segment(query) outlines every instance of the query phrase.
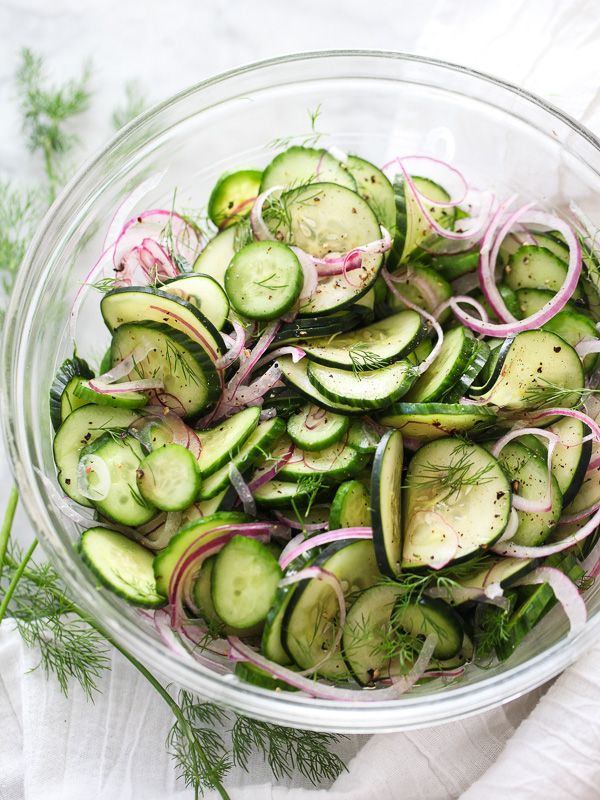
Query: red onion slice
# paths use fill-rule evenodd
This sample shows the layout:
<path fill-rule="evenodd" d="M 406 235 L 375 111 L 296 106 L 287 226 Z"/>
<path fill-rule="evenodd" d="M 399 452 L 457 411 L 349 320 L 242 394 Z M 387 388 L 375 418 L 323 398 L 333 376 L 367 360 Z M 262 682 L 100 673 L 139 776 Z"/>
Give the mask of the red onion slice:
<path fill-rule="evenodd" d="M 147 340 L 143 339 L 128 355 L 106 372 L 99 376 L 95 380 L 105 384 L 109 384 L 119 380 L 129 375 L 139 363 L 145 359 L 149 352 L 154 349 L 154 345 Z"/>
<path fill-rule="evenodd" d="M 300 299 L 305 299 L 313 296 L 318 288 L 319 273 L 317 267 L 313 258 L 300 248 L 292 245 L 290 248 L 296 255 L 300 263 L 303 272 L 304 280 L 303 287 L 300 295 Z"/>
<path fill-rule="evenodd" d="M 569 262 L 567 274 L 563 284 L 558 291 L 541 309 L 524 320 L 511 323 L 495 324 L 482 322 L 463 311 L 456 302 L 450 303 L 455 315 L 463 324 L 481 333 L 499 337 L 511 336 L 523 331 L 537 329 L 546 323 L 561 310 L 563 309 L 575 290 L 581 273 L 582 265 L 581 246 L 571 227 L 559 217 L 542 211 L 530 210 L 527 216 L 527 222 L 545 227 L 551 230 L 558 230 L 564 237 L 569 249 Z"/>
<path fill-rule="evenodd" d="M 326 529 L 328 526 L 328 522 L 316 523 L 301 523 L 296 520 L 288 518 L 275 509 L 274 514 L 277 518 L 280 521 L 292 529 L 310 532 L 313 532 Z M 315 506 L 312 508 L 317 508 L 320 506 Z"/>
<path fill-rule="evenodd" d="M 432 657 L 438 642 L 438 635 L 432 632 L 426 637 L 419 655 L 413 666 L 407 675 L 395 675 L 390 672 L 393 687 L 399 694 L 403 694 L 410 690 L 423 675 Z"/>
<path fill-rule="evenodd" d="M 253 204 L 250 214 L 250 224 L 255 238 L 259 241 L 275 241 L 276 237 L 270 230 L 264 221 L 262 214 L 265 201 L 273 192 L 285 189 L 284 185 L 276 185 L 259 194 Z"/>
<path fill-rule="evenodd" d="M 293 539 L 280 555 L 279 564 L 282 570 L 285 570 L 290 563 L 300 555 L 324 544 L 347 539 L 372 539 L 373 535 L 371 527 L 355 527 L 339 529 L 322 533 L 307 539 L 302 538 L 295 547 L 291 547 L 299 538 Z"/>
<path fill-rule="evenodd" d="M 159 244 L 165 243 L 173 247 L 174 252 L 186 259 L 190 264 L 194 262 L 201 245 L 197 230 L 176 212 L 163 209 L 156 209 L 147 211 L 129 220 L 125 225 L 114 246 L 113 255 L 113 263 L 115 268 L 119 268 L 124 257 L 135 248 L 140 246 L 144 239 L 150 239 Z"/>
<path fill-rule="evenodd" d="M 229 477 L 231 484 L 235 490 L 244 508 L 244 512 L 252 516 L 256 516 L 256 503 L 249 487 L 235 463 L 231 462 L 229 465 Z"/>
<path fill-rule="evenodd" d="M 227 353 L 223 356 L 215 361 L 215 367 L 219 370 L 225 369 L 235 362 L 240 356 L 245 346 L 246 340 L 246 332 L 244 327 L 236 317 L 232 316 L 230 320 L 234 329 L 235 334 L 235 338 L 229 337 L 232 343 Z"/>
<path fill-rule="evenodd" d="M 513 585 L 528 585 L 546 583 L 551 587 L 558 601 L 562 606 L 570 622 L 569 636 L 572 637 L 579 633 L 584 627 L 587 619 L 587 609 L 576 585 L 561 570 L 551 567 L 539 567 Z"/>
<path fill-rule="evenodd" d="M 90 379 L 88 384 L 91 389 L 99 394 L 121 394 L 131 392 L 139 392 L 154 389 L 162 389 L 164 385 L 163 379 L 153 378 L 108 384 L 98 379 Z"/>
<path fill-rule="evenodd" d="M 428 357 L 418 365 L 417 370 L 418 374 L 423 374 L 429 367 L 437 357 L 442 347 L 444 336 L 442 328 L 434 316 L 425 311 L 420 307 L 410 302 L 409 300 L 399 293 L 393 282 L 398 280 L 389 273 L 384 266 L 381 273 L 385 282 L 395 296 L 409 308 L 416 311 L 427 320 L 435 330 L 437 335 L 437 339 L 436 343 Z"/>
<path fill-rule="evenodd" d="M 487 312 L 483 305 L 473 298 L 466 295 L 455 295 L 454 297 L 444 301 L 434 308 L 433 314 L 438 320 L 445 309 L 452 306 L 452 300 L 456 303 L 465 303 L 470 305 L 475 308 L 482 321 L 489 322 L 489 317 Z"/>
<path fill-rule="evenodd" d="M 344 629 L 346 618 L 346 608 L 344 595 L 340 581 L 336 575 L 318 566 L 311 566 L 303 569 L 293 575 L 282 578 L 279 582 L 278 587 L 284 587 L 308 579 L 313 579 L 325 582 L 332 588 L 337 598 L 339 609 L 339 619 L 337 623 L 335 636 L 330 648 L 324 657 L 313 666 L 298 673 L 300 676 L 306 676 L 314 674 L 325 662 L 329 660 L 340 644 Z"/>
<path fill-rule="evenodd" d="M 150 192 L 159 185 L 167 171 L 166 169 L 148 177 L 137 186 L 126 196 L 118 207 L 107 230 L 103 246 L 103 250 L 114 245 L 130 217 L 131 210 Z"/>

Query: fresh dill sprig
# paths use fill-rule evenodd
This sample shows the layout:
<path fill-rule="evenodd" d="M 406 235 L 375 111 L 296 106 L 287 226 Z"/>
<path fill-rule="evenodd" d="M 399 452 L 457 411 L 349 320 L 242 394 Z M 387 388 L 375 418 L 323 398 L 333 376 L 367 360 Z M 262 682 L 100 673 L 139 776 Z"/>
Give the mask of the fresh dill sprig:
<path fill-rule="evenodd" d="M 298 480 L 297 485 L 298 495 L 302 495 L 307 497 L 307 507 L 304 515 L 308 515 L 320 489 L 322 488 L 326 477 L 322 472 L 315 475 L 307 475 L 303 476 Z"/>
<path fill-rule="evenodd" d="M 233 763 L 220 733 L 215 730 L 215 724 L 224 725 L 228 719 L 227 713 L 214 704 L 207 702 L 199 703 L 190 692 L 183 690 L 179 693 L 178 703 L 182 717 L 176 721 L 167 736 L 167 746 L 177 765 L 179 777 L 184 781 L 186 786 L 194 789 L 196 797 L 203 792 L 203 787 L 211 789 L 217 788 L 217 779 L 220 783 L 231 769 Z"/>
<path fill-rule="evenodd" d="M 91 75 L 91 64 L 84 65 L 82 76 L 78 80 L 73 79 L 64 83 L 61 87 L 46 87 L 42 58 L 33 54 L 27 47 L 21 50 L 21 61 L 16 74 L 16 82 L 22 119 L 22 128 L 28 139 L 30 151 L 43 153 L 50 202 L 54 201 L 58 189 L 65 181 L 65 176 L 68 166 L 64 164 L 65 157 L 78 141 L 74 133 L 68 131 L 68 124 L 72 118 L 88 108 L 91 96 L 88 86 Z"/>
<path fill-rule="evenodd" d="M 290 208 L 292 204 L 298 202 L 302 205 L 311 205 L 323 190 L 317 186 L 313 192 L 299 200 L 301 193 L 309 186 L 315 183 L 317 175 L 312 175 L 306 178 L 292 181 L 281 194 L 273 193 L 266 199 L 263 211 L 263 219 L 272 231 L 278 241 L 285 241 L 289 244 L 293 244 L 291 239 L 292 231 L 292 216 Z"/>
<path fill-rule="evenodd" d="M 244 217 L 236 224 L 236 228 L 234 236 L 234 250 L 237 252 L 248 244 L 252 243 L 254 240 L 254 236 L 249 216 Z"/>
<path fill-rule="evenodd" d="M 437 502 L 445 502 L 461 491 L 463 487 L 480 485 L 493 481 L 493 477 L 487 474 L 494 469 L 494 462 L 489 462 L 478 468 L 474 464 L 469 446 L 465 443 L 459 443 L 450 454 L 448 464 L 438 464 L 427 462 L 420 466 L 420 473 L 409 475 L 407 487 L 420 490 L 429 489 L 444 494 Z"/>
<path fill-rule="evenodd" d="M 123 105 L 115 109 L 112 116 L 112 124 L 115 131 L 118 131 L 142 113 L 148 106 L 148 101 L 138 81 L 130 81 L 125 86 L 125 101 Z"/>
<path fill-rule="evenodd" d="M 75 678 L 90 700 L 97 689 L 96 681 L 104 670 L 109 668 L 110 661 L 105 640 L 87 624 L 86 618 L 73 613 L 74 606 L 66 594 L 64 584 L 49 563 L 38 565 L 33 564 L 24 571 L 16 586 L 7 609 L 26 645 L 39 650 L 40 660 L 35 669 L 42 669 L 47 675 L 54 674 L 63 693 L 67 696 L 70 680 Z M 0 586 L 0 595 L 2 595 L 24 556 L 16 545 L 9 544 Z"/>
<path fill-rule="evenodd" d="M 542 378 L 538 379 L 536 377 L 536 382 L 528 387 L 522 398 L 529 408 L 535 407 L 537 409 L 549 408 L 553 406 L 559 406 L 567 400 L 568 408 L 577 408 L 582 405 L 587 398 L 599 393 L 600 389 L 576 388 L 568 388 L 559 386 L 552 382 Z M 579 397 L 578 401 L 573 407 L 572 400 L 574 395 Z"/>
<path fill-rule="evenodd" d="M 109 434 L 115 442 L 122 441 L 128 435 L 128 431 L 127 427 L 111 425 L 109 420 L 100 425 L 91 427 L 88 429 L 91 431 L 101 431 L 105 434 Z"/>
<path fill-rule="evenodd" d="M 38 192 L 19 188 L 12 182 L 6 180 L 0 180 L 0 283 L 4 297 L 8 297 L 12 291 L 16 277 L 28 245 L 33 235 L 34 230 L 42 215 L 43 205 Z M 4 323 L 5 308 L 0 308 L 0 329 Z"/>
<path fill-rule="evenodd" d="M 368 343 L 361 341 L 351 347 L 348 352 L 352 365 L 352 371 L 355 376 L 360 379 L 360 372 L 376 370 L 386 366 L 386 359 L 374 352 L 368 349 Z"/>
<path fill-rule="evenodd" d="M 281 284 L 279 285 L 266 283 L 275 278 L 276 274 L 277 273 L 274 273 L 260 281 L 253 281 L 254 285 L 260 286 L 266 288 L 270 290 L 274 290 L 283 288 L 287 288 L 288 284 Z"/>
<path fill-rule="evenodd" d="M 110 277 L 99 279 L 99 280 L 93 283 L 82 283 L 83 286 L 88 286 L 96 291 L 104 294 L 109 292 L 121 285 L 118 278 Z"/>
<path fill-rule="evenodd" d="M 497 646 L 509 640 L 511 634 L 510 625 L 510 609 L 505 609 L 498 606 L 489 605 L 485 607 L 481 615 L 480 622 L 477 628 L 477 654 L 479 658 L 484 659 L 488 658 Z M 514 592 L 506 596 L 515 598 Z"/>
<path fill-rule="evenodd" d="M 167 337 L 165 343 L 166 347 L 165 352 L 165 356 L 170 373 L 173 374 L 179 372 L 188 386 L 192 385 L 206 385 L 200 374 L 193 370 L 185 357 Z"/>
<path fill-rule="evenodd" d="M 276 148 L 289 148 L 295 140 L 302 146 L 307 147 L 309 146 L 314 147 L 325 134 L 316 130 L 316 124 L 323 111 L 320 103 L 314 111 L 307 109 L 310 121 L 311 132 L 306 133 L 276 138 L 270 141 L 266 146 L 271 149 Z"/>
<path fill-rule="evenodd" d="M 295 768 L 314 785 L 326 780 L 335 780 L 346 768 L 339 756 L 328 748 L 340 741 L 340 735 L 298 730 L 268 723 L 238 715 L 231 732 L 234 763 L 247 771 L 249 767 L 248 760 L 253 750 L 261 755 L 270 767 L 275 779 L 291 778 Z"/>

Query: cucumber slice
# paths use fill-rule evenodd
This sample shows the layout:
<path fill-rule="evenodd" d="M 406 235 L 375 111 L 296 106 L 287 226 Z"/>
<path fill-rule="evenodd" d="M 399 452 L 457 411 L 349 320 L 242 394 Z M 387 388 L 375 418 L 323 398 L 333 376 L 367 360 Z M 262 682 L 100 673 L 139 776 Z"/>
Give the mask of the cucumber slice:
<path fill-rule="evenodd" d="M 252 517 L 245 514 L 233 512 L 217 512 L 211 516 L 203 517 L 190 523 L 182 528 L 171 540 L 167 546 L 154 557 L 153 566 L 157 592 L 167 598 L 171 577 L 183 556 L 190 547 L 197 543 L 202 545 L 212 543 L 217 547 L 226 543 L 236 532 L 231 530 L 223 531 L 224 526 L 233 526 L 252 521 Z"/>
<path fill-rule="evenodd" d="M 417 450 L 409 464 L 404 495 L 405 520 L 402 567 L 411 568 L 434 564 L 440 565 L 466 558 L 482 548 L 487 548 L 500 538 L 508 523 L 511 506 L 511 490 L 509 481 L 499 463 L 483 447 L 451 438 L 447 438 L 427 443 Z"/>
<path fill-rule="evenodd" d="M 280 436 L 285 432 L 286 422 L 276 417 L 259 424 L 244 443 L 237 454 L 233 456 L 230 463 L 235 465 L 242 474 L 247 469 L 262 456 L 269 451 Z M 229 463 L 227 463 L 209 477 L 203 481 L 197 499 L 204 500 L 212 498 L 230 486 Z"/>
<path fill-rule="evenodd" d="M 515 292 L 520 289 L 543 289 L 557 292 L 564 283 L 567 273 L 567 266 L 563 260 L 545 247 L 530 245 L 525 245 L 520 247 L 510 258 L 505 270 L 504 281 Z M 572 296 L 572 300 L 585 302 L 583 292 L 578 285 Z"/>
<path fill-rule="evenodd" d="M 487 363 L 491 354 L 491 350 L 488 344 L 483 341 L 476 341 L 475 347 L 474 351 L 457 382 L 443 395 L 444 402 L 451 403 L 458 403 L 461 398 L 465 396 Z"/>
<path fill-rule="evenodd" d="M 191 451 L 180 445 L 174 443 L 165 445 L 146 456 L 140 463 L 136 473 L 138 486 L 143 497 L 157 508 L 166 511 L 183 511 L 193 503 L 198 493 L 201 480 L 197 461 Z"/>
<path fill-rule="evenodd" d="M 157 594 L 153 570 L 153 553 L 120 533 L 106 528 L 94 527 L 83 532 L 78 543 L 78 549 L 84 561 L 101 583 L 127 602 L 137 607 L 150 608 L 159 608 L 165 605 L 165 598 Z"/>
<path fill-rule="evenodd" d="M 262 177 L 262 171 L 251 169 L 246 169 L 233 172 L 226 172 L 218 180 L 209 197 L 207 212 L 209 217 L 218 229 L 226 228 L 236 224 L 243 217 L 249 215 L 253 202 L 259 194 Z"/>
<path fill-rule="evenodd" d="M 96 509 L 109 518 L 124 525 L 137 526 L 149 521 L 156 513 L 156 507 L 146 498 L 141 495 L 136 484 L 136 472 L 144 456 L 144 452 L 139 442 L 132 436 L 117 438 L 107 432 L 82 449 L 79 461 L 79 488 L 81 492 L 83 481 L 89 481 L 85 487 L 88 491 L 93 490 L 94 484 L 89 479 L 99 474 L 102 464 L 102 473 L 109 476 L 107 489 L 91 499 Z"/>
<path fill-rule="evenodd" d="M 366 367 L 369 360 L 377 359 L 378 365 L 382 367 L 404 358 L 415 349 L 426 336 L 428 329 L 420 315 L 416 311 L 406 310 L 355 331 L 320 339 L 312 339 L 302 345 L 308 359 L 324 365 L 349 370 Z"/>
<path fill-rule="evenodd" d="M 401 430 L 405 437 L 426 442 L 463 432 L 472 435 L 483 433 L 495 424 L 498 418 L 491 410 L 480 406 L 436 403 L 428 404 L 414 404 L 401 402 L 392 405 L 377 416 L 380 424 Z"/>
<path fill-rule="evenodd" d="M 239 628 L 247 628 L 257 624 L 265 619 L 274 599 L 282 572 L 276 559 L 264 545 L 247 537 L 236 535 L 220 551 L 213 569 L 211 585 L 211 597 L 215 610 L 227 625 Z"/>
<path fill-rule="evenodd" d="M 427 403 L 435 401 L 452 389 L 462 376 L 477 346 L 475 338 L 471 332 L 462 325 L 447 332 L 444 336 L 440 352 L 431 365 L 406 394 L 405 401 L 419 403 Z"/>
<path fill-rule="evenodd" d="M 428 179 L 417 176 L 411 176 L 415 188 L 419 194 L 419 202 L 410 187 L 403 177 L 397 177 L 393 182 L 396 206 L 396 233 L 392 250 L 389 256 L 389 263 L 394 266 L 404 262 L 410 253 L 420 246 L 425 240 L 432 236 L 432 230 L 429 223 L 423 214 L 420 204 L 424 206 L 432 217 L 443 227 L 450 227 L 454 221 L 455 215 L 455 207 L 432 206 L 427 204 L 427 199 L 442 203 L 450 202 L 450 198 L 447 192 L 439 185 Z"/>
<path fill-rule="evenodd" d="M 325 150 L 299 146 L 293 146 L 276 156 L 263 172 L 260 192 L 277 185 L 300 184 L 317 179 L 321 182 L 333 182 L 352 190 L 356 190 L 356 182 L 346 167 Z"/>
<path fill-rule="evenodd" d="M 393 278 L 402 277 L 402 282 L 394 283 L 398 290 L 408 301 L 430 313 L 434 311 L 436 307 L 453 295 L 452 287 L 441 275 L 431 268 L 411 264 L 404 270 L 394 273 Z M 390 290 L 387 298 L 389 306 L 395 313 L 408 307 Z M 450 308 L 443 311 L 439 318 L 440 323 L 446 322 L 450 315 Z"/>
<path fill-rule="evenodd" d="M 293 251 L 282 242 L 258 241 L 247 245 L 236 253 L 225 273 L 225 288 L 233 306 L 241 315 L 254 320 L 271 320 L 279 318 L 289 311 L 299 297 L 304 282 L 303 273 L 299 260 Z"/>
<path fill-rule="evenodd" d="M 248 628 L 238 628 L 227 626 L 215 610 L 211 596 L 212 574 L 218 556 L 217 552 L 203 561 L 202 565 L 192 587 L 193 598 L 200 615 L 208 625 L 211 633 L 217 635 L 221 638 L 230 635 L 245 637 L 250 636 L 261 636 L 263 629 L 262 623 Z"/>
<path fill-rule="evenodd" d="M 268 672 L 250 662 L 246 662 L 238 661 L 235 666 L 235 675 L 244 682 L 265 689 L 273 691 L 286 691 L 291 692 L 298 691 L 297 687 L 292 686 L 284 681 L 276 679 Z"/>
<path fill-rule="evenodd" d="M 467 575 L 458 579 L 457 582 L 463 587 L 478 589 L 483 593 L 485 589 L 495 584 L 499 584 L 502 589 L 506 589 L 537 567 L 540 563 L 539 559 L 518 559 L 499 556 L 489 560 L 484 567 L 476 569 Z M 450 587 L 448 601 L 451 605 L 456 606 L 468 602 L 461 598 L 455 600 L 452 596 L 452 587 Z"/>
<path fill-rule="evenodd" d="M 193 267 L 195 273 L 200 273 L 211 276 L 220 286 L 224 287 L 224 278 L 226 270 L 233 257 L 239 248 L 238 244 L 240 225 L 235 225 L 220 232 L 209 241 L 197 257 Z"/>
<path fill-rule="evenodd" d="M 345 661 L 352 675 L 361 686 L 373 686 L 380 677 L 387 676 L 390 659 L 385 655 L 384 644 L 389 635 L 389 626 L 396 599 L 406 590 L 400 585 L 396 586 L 386 584 L 369 587 L 359 596 L 348 611 L 342 639 L 342 650 Z"/>
<path fill-rule="evenodd" d="M 402 559 L 403 539 L 401 516 L 401 499 L 403 456 L 403 439 L 400 431 L 395 430 L 386 432 L 378 445 L 374 458 L 371 480 L 371 515 L 373 531 L 373 543 L 379 570 L 386 576 L 394 578 L 399 574 Z"/>
<path fill-rule="evenodd" d="M 356 183 L 356 192 L 367 202 L 374 212 L 379 222 L 393 235 L 396 223 L 396 214 L 394 190 L 390 182 L 381 170 L 369 162 L 354 155 L 349 155 L 345 163 Z"/>
<path fill-rule="evenodd" d="M 336 493 L 329 516 L 329 529 L 334 530 L 345 528 L 371 526 L 371 502 L 369 492 L 360 481 L 353 480 L 341 484 Z"/>
<path fill-rule="evenodd" d="M 226 349 L 220 333 L 208 319 L 193 305 L 170 293 L 150 287 L 122 287 L 105 294 L 101 302 L 101 311 L 105 322 L 110 331 L 125 323 L 136 322 L 156 322 L 165 324 L 181 332 L 204 348 L 211 359 L 215 360 L 223 354 Z"/>
<path fill-rule="evenodd" d="M 330 499 L 335 490 L 326 485 L 319 486 L 315 493 L 303 483 L 299 483 L 277 480 L 273 480 L 264 484 L 252 493 L 259 507 L 267 508 L 286 509 L 293 503 L 299 508 L 306 506 L 309 502 L 325 502 Z"/>
<path fill-rule="evenodd" d="M 580 420 L 569 417 L 563 417 L 549 426 L 548 430 L 560 436 L 560 443 L 556 444 L 551 463 L 551 469 L 561 491 L 563 508 L 575 500 L 585 480 L 592 453 L 592 440 L 579 444 L 592 431 Z M 525 443 L 522 436 L 521 443 Z"/>
<path fill-rule="evenodd" d="M 74 389 L 78 384 L 80 378 L 88 380 L 94 378 L 94 373 L 86 362 L 75 354 L 72 359 L 65 360 L 57 372 L 50 391 L 50 413 L 52 425 L 56 431 L 70 413 L 88 402 L 79 398 L 74 395 Z"/>
<path fill-rule="evenodd" d="M 86 404 L 72 412 L 64 421 L 56 434 L 53 444 L 54 459 L 58 470 L 58 480 L 65 493 L 72 499 L 83 506 L 92 507 L 92 502 L 81 494 L 78 487 L 78 477 L 80 454 L 83 448 L 93 442 L 108 431 L 112 431 L 116 436 L 125 435 L 129 425 L 139 418 L 139 412 L 124 409 L 118 409 L 90 404 Z"/>
<path fill-rule="evenodd" d="M 519 318 L 523 319 L 536 313 L 551 300 L 555 293 L 551 291 L 543 289 L 518 289 L 515 294 L 519 310 Z M 569 300 L 563 309 L 574 313 L 578 312 L 575 304 Z"/>
<path fill-rule="evenodd" d="M 182 332 L 168 325 L 158 322 L 146 322 L 142 323 L 124 323 L 114 330 L 111 348 L 113 364 L 120 362 L 138 345 L 147 342 L 151 344 L 152 348 L 145 357 L 138 362 L 127 376 L 129 380 L 162 376 L 163 382 L 163 392 L 175 398 L 187 417 L 196 415 L 208 405 L 218 400 L 221 395 L 221 377 L 204 347 Z"/>
<path fill-rule="evenodd" d="M 477 270 L 479 262 L 479 247 L 467 252 L 454 254 L 432 255 L 428 258 L 427 263 L 441 275 L 446 281 L 450 282 L 455 280 L 462 276 Z"/>
<path fill-rule="evenodd" d="M 339 184 L 320 182 L 293 188 L 283 193 L 277 203 L 285 209 L 284 214 L 265 211 L 265 219 L 279 240 L 289 243 L 293 243 L 310 255 L 320 258 L 338 257 L 350 252 L 356 248 L 381 238 L 380 228 L 374 213 L 366 202 L 353 191 Z M 383 262 L 383 255 L 375 253 L 362 253 L 362 267 L 348 272 L 348 278 L 338 275 L 321 279 L 316 293 L 301 303 L 299 311 L 306 315 L 319 315 L 328 314 L 352 304 L 369 292 L 377 277 Z"/>
<path fill-rule="evenodd" d="M 217 330 L 221 330 L 229 314 L 229 301 L 225 292 L 220 284 L 214 277 L 204 274 L 189 274 L 181 277 L 173 278 L 162 281 L 161 286 L 162 290 L 179 297 L 197 308 L 214 326 Z"/>
<path fill-rule="evenodd" d="M 349 417 L 336 414 L 309 403 L 304 405 L 289 417 L 287 423 L 287 433 L 294 443 L 300 448 L 307 451 L 321 451 L 333 445 L 341 439 L 347 431 L 350 423 Z"/>
<path fill-rule="evenodd" d="M 325 397 L 334 402 L 369 410 L 387 407 L 407 393 L 416 378 L 416 372 L 413 365 L 404 360 L 376 370 L 351 372 L 347 370 L 322 366 L 315 363 L 308 363 L 307 374 L 310 381 Z"/>
<path fill-rule="evenodd" d="M 297 363 L 293 363 L 291 356 L 285 356 L 277 360 L 282 370 L 282 379 L 285 384 L 307 400 L 318 405 L 322 409 L 346 416 L 361 416 L 365 411 L 349 405 L 333 402 L 320 393 L 311 383 L 307 375 L 308 361 L 305 357 Z"/>
<path fill-rule="evenodd" d="M 242 445 L 252 433 L 259 423 L 260 407 L 249 407 L 238 412 L 211 429 L 196 432 L 200 440 L 201 448 L 198 464 L 203 479 L 207 478 L 212 475 L 238 453 Z"/>
<path fill-rule="evenodd" d="M 72 389 L 74 396 L 84 402 L 81 404 L 92 403 L 99 405 L 104 405 L 116 408 L 135 409 L 140 409 L 148 403 L 148 397 L 140 392 L 136 391 L 132 391 L 109 394 L 98 392 L 89 386 L 89 380 L 84 380 L 80 378 L 74 384 Z"/>
<path fill-rule="evenodd" d="M 319 452 L 305 451 L 296 447 L 291 457 L 279 471 L 278 476 L 281 480 L 299 481 L 303 478 L 313 477 L 323 473 L 328 481 L 337 482 L 353 477 L 360 472 L 369 460 L 369 455 L 358 452 L 348 445 L 346 438 Z"/>
<path fill-rule="evenodd" d="M 498 457 L 498 461 L 509 477 L 514 492 L 525 499 L 540 502 L 546 497 L 549 486 L 547 465 L 544 460 L 518 442 L 512 441 L 503 447 Z M 537 546 L 545 540 L 556 526 L 562 510 L 562 494 L 555 476 L 551 474 L 551 509 L 546 512 L 533 512 L 517 511 L 519 522 L 517 531 L 510 541 L 513 543 L 526 546 Z"/>
<path fill-rule="evenodd" d="M 374 454 L 381 438 L 381 434 L 377 431 L 373 425 L 363 419 L 353 421 L 348 434 L 348 444 L 360 452 Z"/>
<path fill-rule="evenodd" d="M 531 330 L 520 333 L 512 339 L 508 339 L 500 349 L 498 359 L 488 385 L 482 389 L 481 399 L 508 410 L 521 410 L 539 408 L 549 401 L 554 405 L 568 408 L 578 404 L 580 397 L 580 390 L 584 388 L 585 382 L 582 363 L 576 351 L 559 336 L 549 331 L 541 330 Z M 561 393 L 555 401 L 557 391 Z"/>
<path fill-rule="evenodd" d="M 303 669 L 309 668 L 320 662 L 333 643 L 336 631 L 336 621 L 339 616 L 338 600 L 334 591 L 327 583 L 314 579 L 300 581 L 286 609 L 282 625 L 282 644 L 294 662 Z M 312 563 L 334 574 L 345 588 L 344 595 L 353 595 L 377 583 L 381 577 L 377 569 L 373 545 L 370 540 L 340 541 L 329 545 Z M 340 679 L 349 675 L 339 647 L 318 670 L 318 674 L 331 679 Z"/>
<path fill-rule="evenodd" d="M 581 341 L 589 340 L 597 341 L 598 333 L 593 321 L 588 317 L 582 314 L 574 313 L 569 310 L 563 310 L 555 315 L 552 319 L 543 326 L 544 330 L 552 331 L 562 338 L 573 347 Z M 598 361 L 599 353 L 593 353 L 586 356 L 583 360 L 584 369 L 589 375 L 594 369 Z"/>
<path fill-rule="evenodd" d="M 464 636 L 464 630 L 461 618 L 448 604 L 441 600 L 422 595 L 416 602 L 407 602 L 401 598 L 396 601 L 396 605 L 392 613 L 393 628 L 407 633 L 412 637 L 425 638 L 432 633 L 437 634 L 438 640 L 432 655 L 435 659 L 447 660 L 453 658 L 461 649 Z"/>

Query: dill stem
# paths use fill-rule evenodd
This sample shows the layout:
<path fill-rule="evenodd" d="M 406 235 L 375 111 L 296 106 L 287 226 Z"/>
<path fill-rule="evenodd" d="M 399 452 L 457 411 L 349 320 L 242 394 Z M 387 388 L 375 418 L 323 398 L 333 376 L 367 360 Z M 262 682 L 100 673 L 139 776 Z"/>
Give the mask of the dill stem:
<path fill-rule="evenodd" d="M 56 187 L 57 181 L 52 162 L 53 148 L 51 143 L 46 136 L 43 141 L 43 147 L 45 166 L 45 170 L 48 181 L 48 189 L 50 205 L 56 200 Z"/>
<path fill-rule="evenodd" d="M 9 498 L 8 504 L 0 533 L 0 576 L 4 565 L 6 552 L 16 509 L 19 497 L 16 485 L 13 485 Z"/>
<path fill-rule="evenodd" d="M 21 561 L 17 566 L 7 589 L 4 597 L 0 606 L 0 623 L 1 623 L 15 589 L 30 559 L 38 544 L 38 540 L 34 539 L 33 543 L 32 543 Z"/>

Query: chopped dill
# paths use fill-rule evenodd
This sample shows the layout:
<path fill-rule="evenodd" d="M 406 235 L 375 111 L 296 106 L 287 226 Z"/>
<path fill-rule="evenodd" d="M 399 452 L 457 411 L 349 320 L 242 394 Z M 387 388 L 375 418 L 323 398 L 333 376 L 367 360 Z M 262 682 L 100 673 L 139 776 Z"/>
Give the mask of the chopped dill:
<path fill-rule="evenodd" d="M 478 468 L 475 467 L 471 454 L 469 445 L 463 442 L 457 445 L 451 453 L 447 464 L 437 464 L 428 462 L 420 466 L 420 473 L 409 475 L 407 487 L 420 490 L 430 489 L 445 493 L 437 502 L 446 502 L 454 495 L 458 494 L 465 486 L 475 486 L 491 482 L 495 479 L 487 473 L 495 469 L 495 463 L 491 461 Z"/>
<path fill-rule="evenodd" d="M 380 369 L 386 365 L 386 359 L 372 351 L 368 350 L 368 343 L 361 341 L 349 348 L 348 352 L 352 365 L 353 374 L 360 379 L 360 372 L 369 371 Z"/>
<path fill-rule="evenodd" d="M 270 290 L 274 290 L 278 289 L 287 288 L 288 284 L 283 284 L 279 285 L 266 283 L 276 277 L 276 273 L 272 273 L 271 275 L 265 278 L 261 281 L 253 281 L 254 285 L 260 286 L 266 288 Z"/>
<path fill-rule="evenodd" d="M 316 130 L 316 124 L 323 111 L 320 103 L 314 111 L 307 109 L 310 121 L 311 130 L 307 133 L 287 136 L 273 139 L 266 146 L 271 149 L 278 148 L 289 148 L 295 140 L 302 146 L 307 147 L 314 147 L 325 134 Z"/>

